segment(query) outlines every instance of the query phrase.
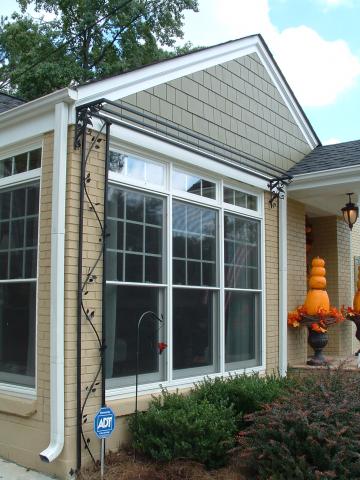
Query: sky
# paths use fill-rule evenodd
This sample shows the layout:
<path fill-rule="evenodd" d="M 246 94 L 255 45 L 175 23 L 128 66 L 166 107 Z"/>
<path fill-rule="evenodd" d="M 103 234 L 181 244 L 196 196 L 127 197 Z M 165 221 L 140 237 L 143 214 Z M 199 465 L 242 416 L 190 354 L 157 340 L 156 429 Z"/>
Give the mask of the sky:
<path fill-rule="evenodd" d="M 194 46 L 209 46 L 260 32 L 323 144 L 327 144 L 360 139 L 360 0 L 199 0 L 199 13 L 185 12 L 184 38 L 179 44 L 189 40 Z M 8 15 L 17 8 L 16 0 L 0 0 L 0 15 Z"/>

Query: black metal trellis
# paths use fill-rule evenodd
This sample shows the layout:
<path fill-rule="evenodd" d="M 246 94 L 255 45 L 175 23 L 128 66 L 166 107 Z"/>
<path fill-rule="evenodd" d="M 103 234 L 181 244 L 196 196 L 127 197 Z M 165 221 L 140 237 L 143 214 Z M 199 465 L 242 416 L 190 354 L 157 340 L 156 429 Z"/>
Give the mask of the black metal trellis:
<path fill-rule="evenodd" d="M 88 400 L 101 384 L 101 404 L 105 407 L 105 316 L 106 302 L 102 302 L 101 316 L 102 320 L 102 333 L 101 338 L 98 332 L 94 321 L 97 312 L 92 308 L 88 308 L 86 298 L 92 286 L 98 280 L 95 271 L 102 259 L 103 266 L 102 287 L 102 294 L 105 294 L 106 268 L 106 261 L 105 257 L 106 247 L 106 216 L 107 182 L 109 158 L 109 146 L 110 122 L 105 120 L 98 132 L 92 132 L 89 128 L 93 126 L 92 119 L 93 115 L 101 109 L 101 105 L 97 102 L 77 110 L 76 115 L 77 120 L 74 141 L 74 148 L 81 148 L 81 166 L 79 216 L 79 232 L 78 245 L 79 249 L 78 266 L 78 294 L 77 347 L 77 472 L 81 467 L 81 444 L 87 451 L 95 464 L 95 458 L 90 447 L 90 439 L 86 437 L 83 426 L 89 420 L 85 410 Z M 81 365 L 82 319 L 85 319 L 97 342 L 99 350 L 99 364 L 93 379 L 85 389 L 85 397 L 82 402 Z M 105 183 L 103 203 L 104 214 L 102 220 L 98 211 L 99 203 L 93 200 L 88 187 L 92 180 L 91 175 L 87 170 L 89 157 L 92 151 L 100 148 L 100 143 L 104 141 L 103 134 L 105 138 L 104 179 Z M 101 245 L 98 255 L 85 275 L 83 271 L 84 212 L 86 207 L 94 214 L 99 228 L 99 241 Z M 87 137 L 90 133 L 91 139 L 87 147 Z M 102 378 L 99 382 L 100 373 Z"/>
<path fill-rule="evenodd" d="M 103 271 L 102 282 L 102 294 L 104 299 L 106 283 L 106 212 L 108 185 L 108 176 L 110 156 L 110 126 L 113 124 L 148 135 L 225 164 L 268 181 L 268 185 L 271 195 L 269 202 L 272 208 L 277 204 L 276 200 L 284 198 L 286 188 L 292 178 L 283 170 L 267 162 L 248 155 L 234 148 L 225 145 L 218 141 L 184 128 L 172 122 L 144 112 L 140 113 L 129 107 L 102 98 L 94 102 L 78 107 L 76 113 L 76 124 L 74 142 L 74 149 L 81 149 L 81 167 L 79 211 L 79 233 L 78 244 L 79 248 L 78 267 L 77 344 L 77 470 L 81 469 L 81 444 L 88 451 L 93 461 L 95 460 L 90 448 L 90 441 L 84 433 L 83 426 L 89 419 L 84 412 L 88 400 L 101 383 L 101 403 L 105 407 L 105 316 L 106 302 L 102 301 L 102 335 L 100 336 L 93 321 L 97 312 L 86 306 L 86 297 L 92 285 L 97 279 L 94 272 L 102 260 Z M 99 366 L 91 383 L 87 386 L 84 400 L 82 403 L 81 366 L 81 343 L 83 318 L 85 319 L 98 343 L 99 353 Z M 105 140 L 103 218 L 101 218 L 98 209 L 99 205 L 92 200 L 88 187 L 92 180 L 91 176 L 87 169 L 87 162 L 92 151 L 99 148 L 99 144 Z M 101 248 L 98 256 L 84 278 L 83 270 L 84 212 L 86 205 L 93 212 L 99 227 L 99 240 Z M 91 132 L 94 117 L 100 121 L 102 125 L 97 133 Z M 91 140 L 87 146 L 87 134 L 91 134 Z M 186 140 L 178 138 L 180 134 L 187 136 Z M 143 118 L 139 120 L 136 115 Z M 101 381 L 98 380 L 101 373 Z"/>

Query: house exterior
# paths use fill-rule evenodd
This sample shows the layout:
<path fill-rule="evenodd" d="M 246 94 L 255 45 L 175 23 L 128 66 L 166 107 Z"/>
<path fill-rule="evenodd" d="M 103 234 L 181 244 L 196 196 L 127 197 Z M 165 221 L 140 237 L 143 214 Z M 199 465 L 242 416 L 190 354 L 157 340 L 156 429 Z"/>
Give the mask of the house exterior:
<path fill-rule="evenodd" d="M 139 374 L 139 409 L 144 409 L 161 386 L 185 391 L 205 376 L 227 375 L 233 372 L 286 372 L 288 365 L 305 363 L 307 356 L 306 331 L 287 331 L 287 312 L 303 302 L 306 294 L 306 264 L 317 253 L 326 259 L 328 287 L 332 305 L 350 304 L 354 281 L 353 258 L 360 254 L 360 234 L 357 224 L 351 232 L 338 215 L 349 191 L 359 191 L 360 142 L 323 147 L 260 35 L 254 35 L 74 88 L 67 88 L 25 104 L 1 95 L 0 138 L 0 456 L 41 471 L 69 479 L 82 466 L 99 457 L 99 442 L 93 431 L 93 418 L 104 403 L 115 411 L 118 426 L 106 445 L 113 450 L 127 440 L 126 417 L 134 412 L 136 370 Z M 328 349 L 333 355 L 350 355 L 356 348 L 351 324 L 334 327 Z M 307 260 L 305 223 L 311 224 L 313 241 Z M 137 344 L 138 319 L 149 310 L 156 313 L 143 316 Z M 284 191 L 284 199 L 275 198 L 280 186 Z M 160 342 L 168 346 L 159 356 Z"/>

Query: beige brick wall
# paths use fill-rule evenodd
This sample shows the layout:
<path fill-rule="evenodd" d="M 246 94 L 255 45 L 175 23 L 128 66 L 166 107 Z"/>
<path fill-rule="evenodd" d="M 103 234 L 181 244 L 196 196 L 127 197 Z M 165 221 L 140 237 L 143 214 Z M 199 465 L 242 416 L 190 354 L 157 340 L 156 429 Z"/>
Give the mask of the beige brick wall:
<path fill-rule="evenodd" d="M 54 474 L 61 475 L 67 471 L 66 453 L 60 457 L 56 463 L 46 464 L 40 460 L 39 453 L 49 445 L 50 439 L 50 302 L 51 223 L 52 190 L 53 132 L 44 135 L 43 141 L 41 190 L 40 203 L 38 287 L 37 292 L 38 299 L 37 318 L 37 344 L 36 371 L 37 391 L 36 400 L 32 401 L 0 394 L 0 456 L 35 469 Z"/>
<path fill-rule="evenodd" d="M 288 202 L 288 233 L 287 237 L 288 241 L 288 311 L 294 310 L 298 306 L 303 304 L 305 300 L 307 291 L 306 270 L 305 211 L 305 207 L 302 203 L 289 199 Z M 288 364 L 291 365 L 305 363 L 307 358 L 307 328 L 302 328 L 294 329 L 288 327 Z"/>
<path fill-rule="evenodd" d="M 279 365 L 279 280 L 278 276 L 279 268 L 278 224 L 278 208 L 270 208 L 268 201 L 270 196 L 266 192 L 265 197 L 265 276 L 266 298 L 266 367 L 268 373 L 277 373 Z"/>
<path fill-rule="evenodd" d="M 192 74 L 135 94 L 125 98 L 123 102 L 135 106 L 160 118 L 172 121 L 176 124 L 221 142 L 246 154 L 286 170 L 302 159 L 311 149 L 260 60 L 255 53 Z M 178 132 L 176 136 L 187 141 L 187 136 Z M 231 152 L 222 152 L 227 158 L 231 158 Z M 221 149 L 214 148 L 214 151 L 221 154 Z M 246 164 L 246 159 L 242 158 L 241 163 Z M 239 157 L 233 157 L 237 162 Z M 194 138 L 190 140 L 196 142 Z"/>

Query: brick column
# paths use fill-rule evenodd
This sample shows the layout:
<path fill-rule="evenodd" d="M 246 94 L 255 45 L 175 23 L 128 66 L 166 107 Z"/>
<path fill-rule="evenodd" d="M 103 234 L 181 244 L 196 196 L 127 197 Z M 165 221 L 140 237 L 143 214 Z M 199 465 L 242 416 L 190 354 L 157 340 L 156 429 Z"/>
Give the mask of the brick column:
<path fill-rule="evenodd" d="M 352 301 L 351 290 L 352 292 L 352 276 L 350 230 L 341 218 L 334 216 L 314 218 L 311 222 L 313 230 L 313 235 L 314 243 L 310 254 L 310 258 L 318 256 L 324 258 L 326 265 L 327 290 L 330 298 L 331 305 L 339 308 L 343 305 L 351 305 Z M 351 354 L 353 350 L 353 331 L 351 323 L 346 321 L 342 324 L 333 326 L 329 329 L 329 342 L 325 350 L 325 354 L 340 356 L 346 356 Z"/>

